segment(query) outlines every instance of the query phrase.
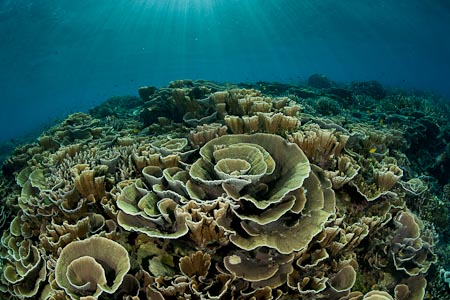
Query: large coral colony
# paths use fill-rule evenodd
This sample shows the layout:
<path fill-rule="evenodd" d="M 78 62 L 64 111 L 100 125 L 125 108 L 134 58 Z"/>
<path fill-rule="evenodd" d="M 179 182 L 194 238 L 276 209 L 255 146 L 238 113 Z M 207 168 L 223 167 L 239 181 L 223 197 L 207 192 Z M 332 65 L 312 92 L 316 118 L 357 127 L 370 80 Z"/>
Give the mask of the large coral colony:
<path fill-rule="evenodd" d="M 450 196 L 446 169 L 448 165 L 448 107 L 442 103 L 440 108 L 427 96 L 387 92 L 376 82 L 356 82 L 341 88 L 323 76 L 313 75 L 305 87 L 271 83 L 223 85 L 205 81 L 179 80 L 164 88 L 144 87 L 138 90 L 140 97 L 113 97 L 88 113 L 76 113 L 40 135 L 37 141 L 18 147 L 4 163 L 0 186 L 1 206 L 0 299 L 153 299 L 269 299 L 414 300 L 446 297 L 446 282 L 450 282 L 447 256 L 437 246 L 446 236 L 446 204 Z"/>

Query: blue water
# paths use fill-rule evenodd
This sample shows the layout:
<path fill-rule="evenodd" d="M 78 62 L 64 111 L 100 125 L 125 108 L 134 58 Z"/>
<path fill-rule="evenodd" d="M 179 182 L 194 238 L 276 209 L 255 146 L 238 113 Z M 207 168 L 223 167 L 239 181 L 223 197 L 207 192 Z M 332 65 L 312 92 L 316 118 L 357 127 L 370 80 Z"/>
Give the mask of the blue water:
<path fill-rule="evenodd" d="M 79 0 L 44 0 L 38 1 L 0 0 L 0 141 L 41 130 L 44 125 L 71 112 L 84 111 L 114 95 L 137 94 L 137 88 L 143 85 L 165 86 L 172 80 L 188 78 L 232 82 L 265 80 L 298 83 L 313 73 L 323 73 L 335 81 L 378 80 L 386 86 L 423 89 L 450 96 L 450 34 L 450 1 L 397 0 L 393 1 L 353 0 L 338 1 L 332 0 Z"/>

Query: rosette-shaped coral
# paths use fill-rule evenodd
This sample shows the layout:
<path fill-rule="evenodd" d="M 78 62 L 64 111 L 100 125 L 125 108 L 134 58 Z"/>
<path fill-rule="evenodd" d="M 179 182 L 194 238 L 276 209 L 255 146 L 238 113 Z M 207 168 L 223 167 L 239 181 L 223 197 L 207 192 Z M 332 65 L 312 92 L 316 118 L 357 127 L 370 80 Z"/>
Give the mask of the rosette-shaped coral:
<path fill-rule="evenodd" d="M 397 228 L 391 242 L 391 253 L 396 269 L 401 270 L 412 276 L 427 272 L 432 263 L 436 261 L 436 257 L 432 250 L 432 241 L 423 233 L 423 224 L 410 212 L 405 211 L 399 213 L 394 221 Z"/>
<path fill-rule="evenodd" d="M 343 93 L 311 91 L 282 85 L 283 94 L 275 93 L 277 83 L 261 92 L 253 89 L 255 85 L 239 85 L 247 88 L 219 87 L 211 82 L 174 81 L 168 88 L 141 90 L 142 110 L 117 107 L 121 117 L 97 120 L 86 114 L 75 114 L 40 137 L 36 142 L 19 148 L 3 166 L 4 176 L 0 175 L 0 228 L 4 230 L 0 244 L 0 299 L 88 300 L 93 299 L 245 299 L 420 300 L 429 292 L 432 299 L 445 299 L 432 294 L 435 282 L 425 283 L 440 250 L 434 248 L 434 230 L 408 210 L 407 206 L 417 198 L 415 206 L 438 200 L 436 183 L 403 154 L 406 131 L 374 128 L 373 123 L 379 114 L 372 114 L 370 124 L 350 124 L 356 114 L 326 120 L 299 113 L 303 102 L 306 113 L 315 98 L 335 96 L 341 100 Z M 450 283 L 450 272 L 441 271 L 444 280 Z M 407 178 L 418 177 L 405 182 L 400 180 L 404 171 Z M 447 199 L 444 190 L 440 207 L 444 207 Z M 429 216 L 418 209 L 419 216 Z"/>
<path fill-rule="evenodd" d="M 92 237 L 85 240 L 72 242 L 63 248 L 56 263 L 55 272 L 56 283 L 69 295 L 71 299 L 79 299 L 83 296 L 97 297 L 104 292 L 109 293 L 114 293 L 119 287 L 122 282 L 125 275 L 130 270 L 130 263 L 128 253 L 126 249 L 118 243 L 103 237 Z"/>
<path fill-rule="evenodd" d="M 163 171 L 158 167 L 149 166 L 143 169 L 143 174 L 150 188 L 148 188 L 140 179 L 124 188 L 118 197 L 117 204 L 120 210 L 117 219 L 119 224 L 125 229 L 144 233 L 151 237 L 170 238 L 175 239 L 185 235 L 188 231 L 188 227 L 186 221 L 191 219 L 190 213 L 185 212 L 177 205 L 182 196 L 173 191 L 176 190 L 181 190 L 183 183 L 180 179 L 180 175 L 185 174 L 177 168 L 168 168 Z M 163 182 L 171 186 L 172 190 L 164 190 Z"/>
<path fill-rule="evenodd" d="M 397 166 L 395 160 L 391 162 L 389 158 L 387 158 L 380 163 L 369 160 L 365 161 L 366 166 L 362 167 L 361 173 L 357 175 L 351 183 L 351 185 L 355 186 L 360 194 L 369 201 L 373 201 L 377 199 L 381 196 L 393 193 L 391 190 L 393 188 L 403 175 L 403 170 Z"/>
<path fill-rule="evenodd" d="M 5 262 L 2 268 L 2 276 L 4 279 L 6 284 L 12 287 L 14 295 L 22 299 L 28 297 L 32 297 L 36 295 L 40 287 L 45 280 L 47 273 L 45 262 L 42 253 L 37 246 L 33 245 L 27 240 L 20 241 L 20 239 L 8 234 L 4 234 L 1 242 L 3 247 L 8 248 L 8 254 Z M 0 259 L 0 261 L 0 267 L 2 264 Z"/>
<path fill-rule="evenodd" d="M 53 143 L 58 143 L 62 145 L 66 145 L 71 144 L 75 142 L 86 143 L 91 140 L 98 136 L 98 132 L 94 129 L 99 124 L 99 120 L 93 118 L 89 115 L 82 113 L 76 113 L 71 115 L 64 121 L 60 125 L 53 128 L 51 133 L 53 137 Z"/>
<path fill-rule="evenodd" d="M 194 163 L 190 170 L 191 180 L 187 184 L 189 195 L 195 199 L 202 200 L 215 199 L 225 193 L 237 201 L 241 197 L 251 202 L 259 208 L 266 208 L 271 204 L 279 201 L 290 192 L 301 187 L 303 181 L 309 174 L 310 168 L 308 160 L 301 150 L 295 145 L 287 142 L 279 136 L 268 134 L 256 134 L 252 135 L 227 135 L 212 140 L 204 145 L 200 150 L 201 158 Z"/>
<path fill-rule="evenodd" d="M 198 201 L 211 200 L 223 196 L 230 201 L 231 212 L 220 217 L 219 223 L 232 232 L 230 240 L 241 249 L 250 250 L 263 246 L 276 249 L 281 253 L 286 254 L 304 249 L 314 236 L 321 231 L 324 223 L 334 212 L 335 200 L 330 181 L 326 179 L 317 167 L 311 172 L 311 167 L 306 157 L 297 145 L 289 143 L 279 136 L 267 134 L 256 134 L 252 135 L 226 135 L 206 143 L 200 150 L 201 158 L 194 163 L 190 170 L 190 179 L 187 183 L 187 189 L 190 196 Z"/>
<path fill-rule="evenodd" d="M 16 180 L 22 188 L 20 197 L 18 199 L 19 206 L 26 215 L 31 217 L 50 216 L 55 214 L 55 204 L 47 198 L 43 199 L 42 195 L 49 191 L 58 189 L 61 185 L 61 183 L 51 184 L 49 179 L 46 175 L 43 170 L 39 169 L 32 170 L 29 168 L 24 168 L 18 175 Z M 49 185 L 53 185 L 53 187 L 48 188 Z"/>
<path fill-rule="evenodd" d="M 183 161 L 192 154 L 195 150 L 188 149 L 188 140 L 185 138 L 181 138 L 159 137 L 157 140 L 151 143 L 151 146 L 160 153 L 165 156 L 169 155 L 173 155 L 175 154 L 179 156 L 182 161 Z"/>
<path fill-rule="evenodd" d="M 411 196 L 419 196 L 423 194 L 424 192 L 428 190 L 428 185 L 423 181 L 419 178 L 413 178 L 407 181 L 400 181 L 400 184 L 407 194 Z"/>

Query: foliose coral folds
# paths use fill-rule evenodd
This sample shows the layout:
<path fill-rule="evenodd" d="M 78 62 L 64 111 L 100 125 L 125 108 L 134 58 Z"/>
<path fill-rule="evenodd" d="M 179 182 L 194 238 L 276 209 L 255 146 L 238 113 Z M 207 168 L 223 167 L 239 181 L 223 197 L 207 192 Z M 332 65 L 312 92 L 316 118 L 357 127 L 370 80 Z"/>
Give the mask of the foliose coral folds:
<path fill-rule="evenodd" d="M 371 155 L 365 148 L 366 136 L 342 131 L 340 126 L 320 123 L 301 125 L 299 116 L 301 107 L 287 97 L 270 97 L 255 89 L 224 88 L 208 82 L 178 81 L 163 89 L 153 89 L 145 95 L 141 115 L 147 128 L 136 128 L 136 120 L 120 123 L 110 118 L 98 120 L 84 114 L 75 114 L 39 138 L 39 143 L 10 161 L 21 161 L 16 171 L 11 209 L 17 213 L 1 237 L 0 260 L 0 295 L 17 299 L 105 299 L 110 296 L 128 299 L 361 299 L 405 299 L 397 295 L 422 295 L 426 285 L 424 277 L 435 260 L 432 234 L 414 214 L 406 208 L 403 191 L 396 186 L 403 173 L 395 158 Z M 157 109 L 159 102 L 167 103 L 184 117 L 175 117 L 163 109 Z M 173 120 L 156 125 L 150 123 L 162 117 Z M 413 181 L 408 181 L 410 193 L 423 193 L 412 189 Z M 163 135 L 151 134 L 159 125 Z M 154 111 L 165 112 L 166 116 L 155 116 Z"/>

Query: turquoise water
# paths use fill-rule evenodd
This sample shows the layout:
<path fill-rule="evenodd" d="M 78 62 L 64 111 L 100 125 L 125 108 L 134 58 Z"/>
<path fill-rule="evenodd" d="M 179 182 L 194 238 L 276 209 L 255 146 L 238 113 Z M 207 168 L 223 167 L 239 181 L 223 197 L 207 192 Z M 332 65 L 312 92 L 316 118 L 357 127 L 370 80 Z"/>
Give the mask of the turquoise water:
<path fill-rule="evenodd" d="M 417 0 L 377 1 L 358 0 L 340 1 L 321 0 L 317 1 L 266 0 L 230 1 L 195 0 L 97 1 L 5 1 L 0 2 L 0 84 L 2 108 L 0 112 L 0 140 L 17 138 L 71 112 L 84 111 L 113 95 L 136 94 L 136 88 L 145 85 L 166 86 L 169 81 L 179 79 L 203 79 L 226 82 L 280 81 L 298 83 L 314 73 L 321 73 L 336 81 L 377 80 L 384 84 L 398 87 L 430 90 L 449 96 L 450 58 L 450 41 L 447 31 L 450 26 L 450 7 L 447 1 L 421 1 Z"/>
<path fill-rule="evenodd" d="M 146 0 L 64 0 L 40 1 L 0 0 L 0 299 L 78 300 L 83 299 L 176 299 L 267 300 L 271 299 L 390 300 L 450 300 L 450 82 L 450 3 L 445 1 L 287 0 Z"/>

